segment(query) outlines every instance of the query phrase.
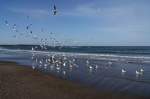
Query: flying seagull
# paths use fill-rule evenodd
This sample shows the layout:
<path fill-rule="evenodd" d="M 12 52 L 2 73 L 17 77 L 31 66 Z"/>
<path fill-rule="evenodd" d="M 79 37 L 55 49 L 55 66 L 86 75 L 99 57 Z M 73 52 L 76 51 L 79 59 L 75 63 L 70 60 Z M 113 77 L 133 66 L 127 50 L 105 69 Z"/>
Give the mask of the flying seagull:
<path fill-rule="evenodd" d="M 54 16 L 57 15 L 58 12 L 55 4 L 54 5 L 53 10 L 53 14 Z"/>

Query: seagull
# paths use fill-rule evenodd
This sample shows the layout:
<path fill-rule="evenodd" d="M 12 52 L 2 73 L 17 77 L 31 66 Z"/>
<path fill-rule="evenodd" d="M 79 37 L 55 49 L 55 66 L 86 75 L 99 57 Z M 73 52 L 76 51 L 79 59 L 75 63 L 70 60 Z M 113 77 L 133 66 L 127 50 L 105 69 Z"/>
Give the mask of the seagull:
<path fill-rule="evenodd" d="M 108 62 L 109 65 L 113 65 L 112 64 L 111 60 L 110 62 Z"/>
<path fill-rule="evenodd" d="M 66 71 L 63 71 L 63 75 L 66 75 Z"/>
<path fill-rule="evenodd" d="M 32 51 L 34 51 L 34 48 L 32 46 Z"/>
<path fill-rule="evenodd" d="M 98 65 L 95 65 L 95 69 L 98 69 Z"/>
<path fill-rule="evenodd" d="M 14 24 L 12 28 L 13 31 L 17 31 L 16 26 L 16 24 Z"/>
<path fill-rule="evenodd" d="M 75 62 L 77 60 L 74 59 L 71 61 Z"/>
<path fill-rule="evenodd" d="M 35 61 L 37 64 L 38 60 L 37 57 Z"/>
<path fill-rule="evenodd" d="M 64 68 L 66 65 L 65 61 L 63 64 Z"/>
<path fill-rule="evenodd" d="M 47 66 L 49 65 L 45 64 L 44 65 L 44 69 L 47 69 Z"/>
<path fill-rule="evenodd" d="M 27 26 L 26 28 L 28 31 L 29 27 L 29 26 Z"/>
<path fill-rule="evenodd" d="M 86 64 L 89 65 L 89 60 L 88 61 L 87 59 Z"/>
<path fill-rule="evenodd" d="M 42 61 L 38 62 L 41 64 L 42 64 Z"/>
<path fill-rule="evenodd" d="M 48 63 L 48 59 L 46 58 L 45 62 Z"/>
<path fill-rule="evenodd" d="M 71 64 L 68 66 L 71 68 L 74 66 Z"/>
<path fill-rule="evenodd" d="M 9 24 L 7 20 L 5 20 L 5 23 L 8 27 L 9 25 Z"/>
<path fill-rule="evenodd" d="M 144 72 L 144 69 L 142 68 L 141 67 L 140 72 Z"/>
<path fill-rule="evenodd" d="M 30 35 L 31 34 L 34 32 L 30 31 Z"/>
<path fill-rule="evenodd" d="M 59 71 L 60 69 L 60 67 L 55 68 Z"/>
<path fill-rule="evenodd" d="M 122 73 L 126 73 L 126 70 L 124 69 L 121 70 Z"/>
<path fill-rule="evenodd" d="M 33 71 L 35 68 L 34 64 L 32 67 Z"/>
<path fill-rule="evenodd" d="M 59 64 L 56 64 L 57 67 L 59 67 Z"/>
<path fill-rule="evenodd" d="M 54 16 L 57 15 L 57 11 L 58 13 L 55 3 L 53 9 L 53 14 Z"/>
<path fill-rule="evenodd" d="M 50 58 L 49 60 L 48 58 L 48 62 L 51 62 Z"/>
<path fill-rule="evenodd" d="M 136 75 L 142 75 L 142 72 L 140 72 L 136 70 Z"/>
<path fill-rule="evenodd" d="M 26 29 L 29 30 L 29 28 L 33 25 L 31 24 L 30 24 L 26 26 Z"/>
<path fill-rule="evenodd" d="M 90 71 L 92 69 L 94 68 L 91 66 L 89 66 Z"/>

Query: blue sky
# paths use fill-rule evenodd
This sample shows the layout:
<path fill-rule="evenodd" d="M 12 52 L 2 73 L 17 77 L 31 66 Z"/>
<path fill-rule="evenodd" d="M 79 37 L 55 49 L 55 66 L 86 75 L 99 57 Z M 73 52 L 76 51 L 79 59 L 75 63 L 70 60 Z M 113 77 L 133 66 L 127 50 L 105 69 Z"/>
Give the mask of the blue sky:
<path fill-rule="evenodd" d="M 31 38 L 32 37 L 25 36 L 27 32 L 25 28 L 28 24 L 33 24 L 32 27 L 33 34 L 41 38 L 48 38 L 50 31 L 54 33 L 53 35 L 57 40 L 65 45 L 83 45 L 116 46 L 120 45 L 120 46 L 124 45 L 135 46 L 143 46 L 150 45 L 150 0 L 0 0 L 0 44 L 39 44 L 40 42 Z M 53 16 L 51 11 L 54 3 L 54 1 L 59 11 L 57 16 Z M 16 27 L 19 31 L 19 33 L 12 31 L 13 24 L 16 24 Z M 5 20 L 7 20 L 10 25 L 6 27 Z M 20 36 L 20 33 L 24 34 L 24 36 Z M 12 37 L 16 34 L 16 38 Z M 29 18 L 26 17 L 29 16 Z"/>

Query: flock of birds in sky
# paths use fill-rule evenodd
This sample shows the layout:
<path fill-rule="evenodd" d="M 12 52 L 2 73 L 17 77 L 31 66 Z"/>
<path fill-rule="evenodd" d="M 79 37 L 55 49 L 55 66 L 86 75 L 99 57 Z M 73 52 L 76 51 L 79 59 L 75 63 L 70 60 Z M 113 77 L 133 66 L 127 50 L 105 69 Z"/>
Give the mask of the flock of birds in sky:
<path fill-rule="evenodd" d="M 34 61 L 32 67 L 34 69 L 38 68 L 42 68 L 43 67 L 44 69 L 51 68 L 49 69 L 54 69 L 54 68 L 58 71 L 56 72 L 60 72 L 60 71 L 62 67 L 65 68 L 70 69 L 68 70 L 73 70 L 73 68 L 79 68 L 79 67 L 76 63 L 76 58 L 70 58 L 64 55 L 63 56 L 51 55 L 46 56 L 48 57 L 43 58 L 39 57 L 36 53 L 36 51 L 37 47 L 32 47 L 32 60 Z M 10 29 L 11 27 L 11 30 L 17 34 L 18 32 L 18 35 L 13 35 L 14 38 L 17 38 L 17 36 L 24 36 L 26 39 L 26 37 L 30 37 L 35 40 L 40 42 L 40 46 L 42 50 L 46 50 L 48 45 L 49 45 L 49 42 L 53 42 L 51 46 L 53 47 L 58 46 L 63 46 L 63 44 L 56 39 L 53 35 L 55 34 L 52 32 L 49 33 L 49 38 L 42 38 L 35 34 L 32 29 L 33 24 L 30 24 L 32 23 L 26 25 L 25 28 L 26 33 L 22 33 L 17 27 L 17 24 L 15 24 L 11 25 L 8 20 L 4 20 L 5 25 Z M 89 70 L 90 71 L 96 70 L 100 67 L 98 65 L 94 65 L 94 66 L 91 65 L 89 60 L 87 59 L 85 63 L 87 67 Z M 54 16 L 56 16 L 58 12 L 56 5 L 54 4 L 52 12 Z M 140 70 L 136 70 L 135 73 L 137 75 L 143 75 L 144 71 L 144 70 L 142 67 Z M 121 72 L 123 75 L 127 73 L 127 70 L 123 68 L 122 67 Z M 112 62 L 108 62 L 108 64 L 110 67 L 113 63 Z M 65 76 L 67 72 L 64 70 L 62 72 Z M 44 29 L 41 29 L 41 32 L 44 32 Z M 31 17 L 27 16 L 27 20 L 28 19 Z"/>

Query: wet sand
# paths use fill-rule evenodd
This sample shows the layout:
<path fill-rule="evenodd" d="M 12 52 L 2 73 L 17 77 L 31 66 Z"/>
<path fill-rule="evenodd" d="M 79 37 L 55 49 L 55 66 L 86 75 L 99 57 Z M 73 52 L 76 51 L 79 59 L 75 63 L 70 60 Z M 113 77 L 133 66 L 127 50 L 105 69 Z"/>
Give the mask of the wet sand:
<path fill-rule="evenodd" d="M 60 79 L 51 75 L 44 74 L 36 70 L 31 70 L 33 69 L 23 66 L 21 66 L 15 63 L 11 62 L 2 62 L 1 60 L 0 65 L 0 99 L 145 99 L 147 98 L 136 96 L 131 96 L 124 94 L 115 94 L 108 92 L 103 92 L 97 91 L 91 88 L 86 88 L 72 82 Z"/>

